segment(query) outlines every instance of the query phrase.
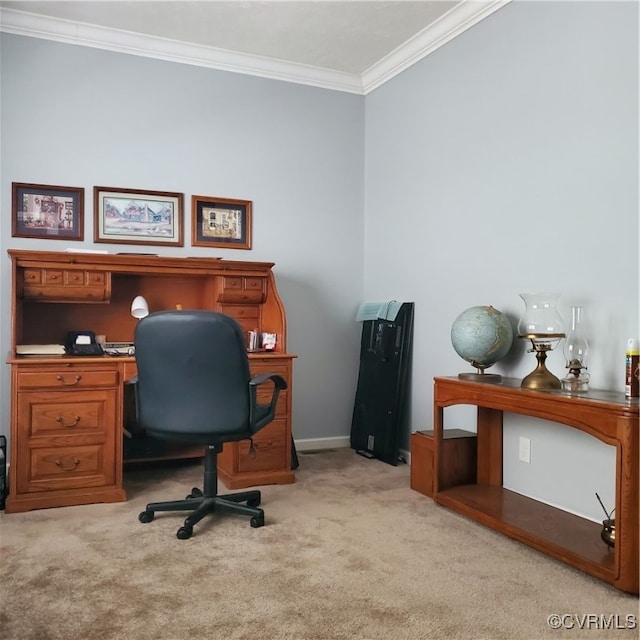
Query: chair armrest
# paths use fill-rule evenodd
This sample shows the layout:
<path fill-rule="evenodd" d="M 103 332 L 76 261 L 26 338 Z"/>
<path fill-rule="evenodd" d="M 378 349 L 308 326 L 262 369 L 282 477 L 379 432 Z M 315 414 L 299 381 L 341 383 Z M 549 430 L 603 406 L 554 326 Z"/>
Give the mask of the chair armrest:
<path fill-rule="evenodd" d="M 262 373 L 252 378 L 249 383 L 250 397 L 250 427 L 252 434 L 273 420 L 280 391 L 287 388 L 287 382 L 282 376 L 271 373 Z M 272 395 L 268 405 L 259 405 L 257 402 L 257 391 L 259 386 L 269 382 L 273 383 Z"/>

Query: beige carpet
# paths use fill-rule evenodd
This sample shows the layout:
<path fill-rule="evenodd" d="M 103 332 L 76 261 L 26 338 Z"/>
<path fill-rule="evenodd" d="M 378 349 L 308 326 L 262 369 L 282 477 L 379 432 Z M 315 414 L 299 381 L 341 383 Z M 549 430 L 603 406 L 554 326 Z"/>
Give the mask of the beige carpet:
<path fill-rule="evenodd" d="M 127 503 L 71 507 L 0 516 L 2 555 L 0 637 L 12 640 L 171 640 L 194 639 L 221 640 L 456 639 L 562 639 L 638 638 L 638 629 L 579 629 L 551 630 L 546 621 L 550 614 L 618 616 L 616 626 L 625 626 L 626 615 L 638 616 L 638 600 L 442 508 L 409 488 L 409 469 L 362 458 L 349 449 L 301 454 L 296 485 L 262 487 L 267 526 L 254 530 L 243 516 L 214 516 L 197 525 L 191 540 L 181 541 L 174 536 L 184 516 L 159 513 L 151 524 L 139 524 L 137 516 L 148 501 L 181 498 L 200 481 L 200 465 L 126 472 Z"/>

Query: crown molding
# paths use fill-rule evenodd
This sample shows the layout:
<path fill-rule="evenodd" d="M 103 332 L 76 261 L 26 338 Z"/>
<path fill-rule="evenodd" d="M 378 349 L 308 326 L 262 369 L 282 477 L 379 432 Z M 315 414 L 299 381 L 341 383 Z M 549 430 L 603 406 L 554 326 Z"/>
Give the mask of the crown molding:
<path fill-rule="evenodd" d="M 370 68 L 362 76 L 322 68 L 177 41 L 168 39 L 4 8 L 0 8 L 0 31 L 7 33 L 151 58 L 284 81 L 355 94 L 364 95 L 375 89 L 512 0 L 465 0 L 424 30 L 406 42 Z"/>
<path fill-rule="evenodd" d="M 386 82 L 493 13 L 512 1 L 510 0 L 490 0 L 481 2 L 474 0 L 465 0 L 453 8 L 433 23 L 397 48 L 363 73 L 362 78 L 363 93 L 367 94 Z"/>
<path fill-rule="evenodd" d="M 362 84 L 359 75 L 341 72 L 264 57 L 251 55 L 126 31 L 14 10 L 0 8 L 0 31 L 12 34 L 101 49 L 162 60 L 302 84 L 351 93 L 362 94 Z"/>

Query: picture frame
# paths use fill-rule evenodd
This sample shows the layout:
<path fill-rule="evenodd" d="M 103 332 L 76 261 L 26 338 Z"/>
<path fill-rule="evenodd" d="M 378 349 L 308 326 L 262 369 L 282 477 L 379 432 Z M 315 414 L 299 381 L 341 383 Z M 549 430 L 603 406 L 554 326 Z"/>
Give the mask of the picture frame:
<path fill-rule="evenodd" d="M 183 193 L 135 189 L 94 186 L 94 242 L 101 243 L 175 246 L 183 246 L 183 202 L 184 198 Z"/>
<path fill-rule="evenodd" d="M 251 249 L 252 239 L 252 201 L 226 198 L 192 195 L 192 245 L 220 248 L 239 249 Z"/>
<path fill-rule="evenodd" d="M 23 237 L 44 239 L 71 240 L 84 240 L 84 188 L 61 186 L 12 182 L 12 237 Z"/>

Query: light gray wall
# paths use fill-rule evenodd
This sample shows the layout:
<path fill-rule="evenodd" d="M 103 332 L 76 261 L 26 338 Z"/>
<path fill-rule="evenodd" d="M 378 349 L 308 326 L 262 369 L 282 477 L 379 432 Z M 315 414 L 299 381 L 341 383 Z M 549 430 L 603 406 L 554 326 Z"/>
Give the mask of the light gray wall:
<path fill-rule="evenodd" d="M 560 312 L 568 321 L 570 304 L 584 304 L 591 350 L 589 367 L 593 387 L 623 390 L 625 339 L 640 334 L 638 310 L 638 4 L 627 2 L 513 2 L 366 97 L 365 149 L 365 299 L 392 298 L 416 301 L 413 383 L 412 429 L 432 425 L 432 378 L 438 375 L 452 375 L 473 369 L 455 354 L 450 341 L 450 327 L 459 313 L 470 306 L 490 304 L 508 314 L 515 324 L 524 310 L 519 292 L 560 291 Z M 572 429 L 509 414 L 505 422 L 505 486 L 596 519 L 603 517 L 594 495 L 597 490 L 611 509 L 614 501 L 614 449 Z M 519 339 L 507 359 L 493 368 L 495 372 L 522 378 L 534 368 L 535 360 Z M 450 426 L 469 427 L 473 417 L 471 410 L 453 408 L 444 412 Z M 531 438 L 531 465 L 518 462 L 519 436 Z M 551 354 L 548 367 L 561 378 L 565 373 L 560 350 Z"/>
<path fill-rule="evenodd" d="M 363 97 L 287 83 L 2 34 L 1 258 L 2 308 L 1 353 L 9 351 L 9 247 L 63 251 L 68 246 L 93 246 L 93 185 L 183 192 L 185 196 L 185 248 L 156 248 L 161 255 L 221 256 L 228 259 L 272 261 L 288 321 L 288 350 L 299 355 L 295 362 L 293 431 L 295 439 L 314 439 L 348 435 L 356 381 L 359 335 L 354 318 L 362 291 L 363 265 Z M 85 191 L 85 243 L 11 238 L 11 181 L 82 187 Z M 253 251 L 190 248 L 190 196 L 194 194 L 253 200 Z M 2 364 L 2 433 L 9 433 L 9 366 Z M 113 252 L 137 250 L 132 246 L 98 245 Z"/>

